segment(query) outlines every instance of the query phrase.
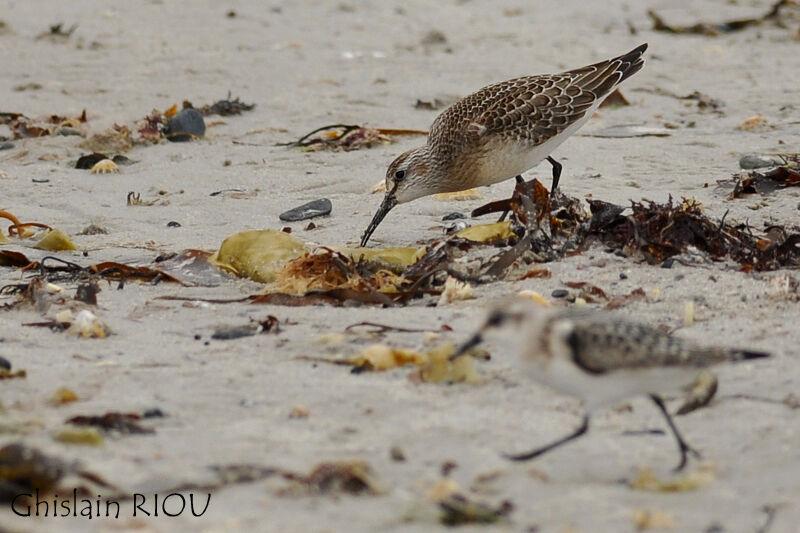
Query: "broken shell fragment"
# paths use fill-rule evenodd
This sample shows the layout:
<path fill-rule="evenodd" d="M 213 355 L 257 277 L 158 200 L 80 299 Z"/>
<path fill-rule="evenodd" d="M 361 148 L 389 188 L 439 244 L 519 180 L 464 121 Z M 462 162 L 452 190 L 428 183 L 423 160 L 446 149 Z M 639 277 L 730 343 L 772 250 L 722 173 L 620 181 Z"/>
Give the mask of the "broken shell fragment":
<path fill-rule="evenodd" d="M 95 174 L 99 174 L 118 173 L 119 169 L 118 165 L 109 159 L 103 159 L 94 164 L 90 169 L 90 173 Z"/>

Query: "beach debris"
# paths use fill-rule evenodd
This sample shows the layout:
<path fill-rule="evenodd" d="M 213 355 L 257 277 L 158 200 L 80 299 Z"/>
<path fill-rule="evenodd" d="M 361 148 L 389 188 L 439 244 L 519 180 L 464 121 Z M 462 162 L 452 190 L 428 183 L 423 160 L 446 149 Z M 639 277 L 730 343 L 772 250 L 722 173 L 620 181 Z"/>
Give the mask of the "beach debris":
<path fill-rule="evenodd" d="M 457 101 L 460 97 L 452 96 L 447 97 L 436 97 L 430 100 L 417 99 L 413 107 L 420 110 L 427 110 L 432 111 L 442 109 Z"/>
<path fill-rule="evenodd" d="M 628 482 L 629 486 L 634 490 L 655 492 L 685 492 L 705 488 L 711 485 L 715 480 L 715 466 L 711 463 L 705 463 L 700 465 L 694 470 L 690 472 L 684 473 L 666 480 L 660 479 L 652 470 L 647 468 L 639 469 L 634 478 Z"/>
<path fill-rule="evenodd" d="M 510 500 L 505 500 L 496 506 L 492 506 L 486 503 L 471 499 L 463 494 L 455 492 L 440 500 L 438 504 L 442 512 L 440 522 L 445 525 L 455 526 L 473 523 L 488 524 L 506 520 L 515 507 Z"/>
<path fill-rule="evenodd" d="M 456 352 L 453 343 L 447 342 L 423 351 L 395 347 L 384 344 L 373 344 L 367 347 L 357 356 L 333 357 L 298 355 L 296 359 L 351 366 L 353 374 L 368 371 L 385 371 L 413 364 L 417 369 L 408 376 L 415 382 L 448 383 L 463 382 L 473 384 L 481 382 L 481 378 L 474 366 L 474 358 L 489 359 L 488 353 L 480 349 L 475 349 L 467 353 L 467 357 L 460 357 L 450 362 L 450 357 Z"/>
<path fill-rule="evenodd" d="M 0 448 L 0 501 L 10 501 L 21 493 L 32 492 L 38 489 L 40 493 L 48 493 L 59 481 L 69 469 L 68 464 L 56 458 L 46 455 L 38 450 L 21 443 L 11 443 Z"/>
<path fill-rule="evenodd" d="M 358 125 L 334 124 L 315 129 L 292 142 L 284 143 L 278 143 L 277 146 L 288 146 L 292 148 L 299 148 L 310 151 L 325 150 L 338 150 L 349 151 L 381 145 L 391 144 L 396 136 L 409 135 L 427 135 L 427 131 L 403 129 L 376 129 Z"/>
<path fill-rule="evenodd" d="M 79 24 L 74 24 L 68 28 L 65 28 L 63 22 L 49 25 L 48 30 L 37 35 L 35 39 L 38 40 L 46 39 L 54 43 L 65 42 L 77 28 Z"/>
<path fill-rule="evenodd" d="M 631 517 L 637 532 L 656 529 L 674 529 L 676 525 L 673 515 L 661 509 L 644 508 L 634 510 Z"/>
<path fill-rule="evenodd" d="M 25 369 L 19 369 L 13 372 L 10 368 L 0 368 L 0 380 L 14 379 L 19 378 L 27 378 L 27 373 Z"/>
<path fill-rule="evenodd" d="M 11 131 L 13 139 L 18 139 L 34 137 L 41 137 L 56 134 L 60 129 L 68 127 L 82 132 L 87 121 L 86 110 L 84 109 L 81 115 L 74 117 L 63 116 L 55 114 L 39 119 L 32 119 L 21 113 L 11 112 L 0 112 L 0 125 L 7 125 Z"/>
<path fill-rule="evenodd" d="M 728 197 L 729 201 L 747 194 L 770 194 L 781 188 L 800 185 L 800 154 L 787 154 L 781 156 L 781 166 L 773 166 L 769 170 L 763 171 L 754 170 L 746 175 L 736 173 L 733 177 L 734 188 Z M 719 181 L 720 185 L 727 182 Z"/>
<path fill-rule="evenodd" d="M 716 23 L 699 22 L 691 25 L 675 25 L 667 24 L 660 15 L 656 14 L 654 10 L 648 10 L 647 14 L 653 22 L 653 30 L 676 34 L 690 34 L 710 36 L 717 36 L 722 34 L 735 32 L 751 27 L 760 25 L 768 21 L 772 22 L 779 26 L 781 25 L 780 16 L 781 8 L 793 6 L 793 0 L 779 0 L 773 4 L 769 10 L 760 17 L 737 19 Z"/>
<path fill-rule="evenodd" d="M 289 415 L 289 419 L 303 419 L 308 418 L 310 414 L 310 410 L 306 406 L 302 405 L 298 405 L 293 407 Z"/>
<path fill-rule="evenodd" d="M 104 445 L 105 439 L 100 432 L 93 428 L 85 428 L 79 429 L 69 428 L 65 428 L 56 432 L 53 436 L 54 440 L 67 444 L 99 446 Z"/>
<path fill-rule="evenodd" d="M 255 320 L 251 318 L 249 324 L 238 326 L 220 326 L 215 329 L 211 337 L 212 339 L 221 340 L 229 340 L 266 333 L 279 333 L 279 321 L 274 315 L 268 315 L 264 320 Z"/>
<path fill-rule="evenodd" d="M 249 111 L 255 108 L 255 104 L 248 104 L 241 101 L 238 97 L 234 99 L 231 98 L 231 92 L 229 91 L 226 99 L 219 100 L 213 103 L 202 106 L 196 109 L 204 116 L 214 115 L 227 116 L 238 115 L 246 111 Z M 183 107 L 192 107 L 191 103 L 184 102 Z"/>
<path fill-rule="evenodd" d="M 12 365 L 10 361 L 6 358 L 2 356 L 0 356 L 0 370 L 10 371 L 12 367 Z"/>
<path fill-rule="evenodd" d="M 262 283 L 270 283 L 276 280 L 276 270 L 289 260 L 299 257 L 307 251 L 306 245 L 299 240 L 283 232 L 272 230 L 252 230 L 234 234 L 223 241 L 219 249 L 210 259 L 211 263 L 221 269 L 240 277 L 246 277 Z"/>
<path fill-rule="evenodd" d="M 284 212 L 279 215 L 279 219 L 286 222 L 293 222 L 311 219 L 321 216 L 326 216 L 330 214 L 332 209 L 332 204 L 330 200 L 326 198 L 315 200 L 312 201 Z"/>
<path fill-rule="evenodd" d="M 445 281 L 443 290 L 437 303 L 437 306 L 445 305 L 455 301 L 471 299 L 475 298 L 473 287 L 466 282 L 460 281 L 452 276 L 448 276 Z"/>
<path fill-rule="evenodd" d="M 478 225 L 469 227 L 455 233 L 455 237 L 469 241 L 483 243 L 498 244 L 502 242 L 507 242 L 509 239 L 516 238 L 516 234 L 511 230 L 511 223 L 507 221 Z"/>
<path fill-rule="evenodd" d="M 676 412 L 677 415 L 684 415 L 703 407 L 707 406 L 716 394 L 718 387 L 718 378 L 710 371 L 706 369 L 700 371 L 684 398 L 684 403 Z"/>
<path fill-rule="evenodd" d="M 744 131 L 763 131 L 769 128 L 769 124 L 767 119 L 760 115 L 755 115 L 745 120 L 738 128 L 739 130 Z"/>
<path fill-rule="evenodd" d="M 115 162 L 110 159 L 102 159 L 92 166 L 89 173 L 96 174 L 102 174 L 117 173 L 119 172 L 119 168 Z"/>
<path fill-rule="evenodd" d="M 535 278 L 548 279 L 552 277 L 551 271 L 545 268 L 535 268 L 528 271 L 515 280 L 518 281 Z"/>
<path fill-rule="evenodd" d="M 548 299 L 537 292 L 532 290 L 523 290 L 516 293 L 517 297 L 525 298 L 530 300 L 540 306 L 545 307 L 549 307 L 553 305 Z"/>
<path fill-rule="evenodd" d="M 92 168 L 101 161 L 110 159 L 107 155 L 98 152 L 94 152 L 89 154 L 80 156 L 75 164 L 75 169 L 83 169 L 87 170 Z"/>
<path fill-rule="evenodd" d="M 472 188 L 460 191 L 438 193 L 433 195 L 433 198 L 440 201 L 470 201 L 482 198 L 481 192 L 476 188 Z"/>
<path fill-rule="evenodd" d="M 307 475 L 285 471 L 280 472 L 281 477 L 293 483 L 289 486 L 279 491 L 280 495 L 286 496 L 307 495 L 338 494 L 342 493 L 354 495 L 378 495 L 385 492 L 377 485 L 372 468 L 366 461 L 354 459 L 353 460 L 322 462 L 315 466 Z"/>
<path fill-rule="evenodd" d="M 109 411 L 102 415 L 81 415 L 68 418 L 65 423 L 77 426 L 84 426 L 98 428 L 106 432 L 115 432 L 119 434 L 151 434 L 156 433 L 154 429 L 142 426 L 139 422 L 143 419 L 142 415 L 135 413 L 122 413 L 114 411 Z"/>
<path fill-rule="evenodd" d="M 749 154 L 741 157 L 739 161 L 739 168 L 746 170 L 750 170 L 762 168 L 769 168 L 779 166 L 786 164 L 786 161 L 782 158 L 778 156 L 765 155 L 761 154 Z"/>
<path fill-rule="evenodd" d="M 616 107 L 620 107 L 629 106 L 630 104 L 619 88 L 617 88 L 611 93 L 603 100 L 599 106 L 600 108 L 609 107 L 615 108 Z"/>
<path fill-rule="evenodd" d="M 442 468 L 442 473 L 445 477 L 436 482 L 427 492 L 427 499 L 435 503 L 440 509 L 439 521 L 443 524 L 450 526 L 455 526 L 473 523 L 482 524 L 488 524 L 507 519 L 509 514 L 513 511 L 514 505 L 508 499 L 496 506 L 492 506 L 486 503 L 475 500 L 466 495 L 455 481 L 448 476 L 449 472 L 457 465 L 451 462 L 446 462 Z"/>
<path fill-rule="evenodd" d="M 56 322 L 62 324 L 69 324 L 66 330 L 67 332 L 82 338 L 104 338 L 110 335 L 111 331 L 108 325 L 99 317 L 87 308 L 79 311 L 73 316 L 70 310 L 66 310 L 60 313 L 56 317 Z"/>
<path fill-rule="evenodd" d="M 58 483 L 66 476 L 75 476 L 83 482 L 90 482 L 90 487 L 75 484 L 74 479 L 64 484 L 70 488 L 63 491 L 71 493 L 72 488 L 76 488 L 79 494 L 97 494 L 98 486 L 110 491 L 118 491 L 118 489 L 93 472 L 85 470 L 77 463 L 68 463 L 58 458 L 44 454 L 40 450 L 15 441 L 0 448 L 0 501 L 10 501 L 19 497 L 18 504 L 26 503 L 19 495 L 32 494 L 37 490 L 43 495 L 59 491 Z"/>
<path fill-rule="evenodd" d="M 71 251 L 78 250 L 78 248 L 73 242 L 70 237 L 60 230 L 56 229 L 51 229 L 38 241 L 32 247 L 36 249 L 48 251 Z"/>
<path fill-rule="evenodd" d="M 112 127 L 101 133 L 94 134 L 77 145 L 80 147 L 98 154 L 109 153 L 119 153 L 126 152 L 132 149 L 134 145 L 134 141 L 131 130 L 127 126 L 114 124 Z M 95 161 L 85 168 L 90 168 L 96 161 Z M 76 168 L 83 168 L 85 167 L 80 167 L 76 166 Z"/>
<path fill-rule="evenodd" d="M 167 140 L 174 142 L 185 142 L 201 138 L 205 135 L 206 127 L 205 122 L 201 113 L 198 110 L 188 107 L 181 110 L 168 120 L 163 130 L 163 133 Z"/>
<path fill-rule="evenodd" d="M 78 395 L 72 390 L 66 387 L 59 387 L 51 397 L 48 402 L 51 405 L 56 406 L 60 406 L 75 402 L 79 400 Z"/>

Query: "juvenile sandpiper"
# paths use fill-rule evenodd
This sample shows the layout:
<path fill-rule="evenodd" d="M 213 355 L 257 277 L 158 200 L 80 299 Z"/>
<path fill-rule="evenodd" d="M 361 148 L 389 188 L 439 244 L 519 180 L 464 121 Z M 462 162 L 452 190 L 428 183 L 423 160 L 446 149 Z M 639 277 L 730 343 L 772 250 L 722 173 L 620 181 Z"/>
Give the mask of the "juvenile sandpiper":
<path fill-rule="evenodd" d="M 460 191 L 479 186 L 486 186 L 513 178 L 522 181 L 521 174 L 546 159 L 551 163 L 553 172 L 552 192 L 557 187 L 562 167 L 550 154 L 589 119 L 602 102 L 620 83 L 640 70 L 644 64 L 643 54 L 647 47 L 646 43 L 621 56 L 563 73 L 522 77 L 488 86 L 454 103 L 439 115 L 432 124 L 426 144 L 401 154 L 389 166 L 386 175 L 386 195 L 363 235 L 360 244 L 365 246 L 378 225 L 395 205 L 436 193 Z"/>
<path fill-rule="evenodd" d="M 766 352 L 700 346 L 667 334 L 656 328 L 619 319 L 606 312 L 577 311 L 566 309 L 556 310 L 539 306 L 521 298 L 515 298 L 490 313 L 485 323 L 451 358 L 457 357 L 482 341 L 484 336 L 495 329 L 510 333 L 518 343 L 522 367 L 534 380 L 559 392 L 582 399 L 586 410 L 580 426 L 576 431 L 556 441 L 528 452 L 505 456 L 511 460 L 522 461 L 532 459 L 579 437 L 588 431 L 590 415 L 595 410 L 637 395 L 648 395 L 664 416 L 679 448 L 681 459 L 675 471 L 685 468 L 688 454 L 700 456 L 681 436 L 659 394 L 680 392 L 691 385 L 701 369 L 718 363 L 770 357 Z"/>

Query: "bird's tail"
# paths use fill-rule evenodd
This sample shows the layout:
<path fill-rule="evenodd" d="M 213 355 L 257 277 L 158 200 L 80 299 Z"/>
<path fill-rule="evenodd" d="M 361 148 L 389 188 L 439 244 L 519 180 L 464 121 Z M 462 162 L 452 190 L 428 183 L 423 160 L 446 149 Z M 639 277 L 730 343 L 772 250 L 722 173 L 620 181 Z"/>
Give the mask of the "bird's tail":
<path fill-rule="evenodd" d="M 618 72 L 622 74 L 618 82 L 619 83 L 641 70 L 645 63 L 643 55 L 649 44 L 644 43 L 631 51 L 609 61 L 612 63 L 619 61 L 619 65 L 616 70 Z"/>
<path fill-rule="evenodd" d="M 593 92 L 599 99 L 612 91 L 614 87 L 640 70 L 645 65 L 643 55 L 649 44 L 644 43 L 631 51 L 615 58 L 567 72 L 578 77 L 574 83 L 580 86 L 585 90 Z"/>

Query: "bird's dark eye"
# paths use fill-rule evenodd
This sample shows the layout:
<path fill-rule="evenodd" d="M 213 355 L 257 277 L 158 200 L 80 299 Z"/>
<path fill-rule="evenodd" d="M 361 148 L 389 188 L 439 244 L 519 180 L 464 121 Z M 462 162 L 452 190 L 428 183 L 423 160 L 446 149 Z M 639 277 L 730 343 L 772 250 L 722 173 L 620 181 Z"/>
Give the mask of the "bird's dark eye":
<path fill-rule="evenodd" d="M 494 311 L 488 317 L 486 325 L 492 327 L 499 326 L 506 318 L 504 313 L 500 311 Z"/>
<path fill-rule="evenodd" d="M 406 172 L 405 170 L 399 170 L 395 172 L 395 179 L 397 180 L 401 180 L 405 178 Z"/>

